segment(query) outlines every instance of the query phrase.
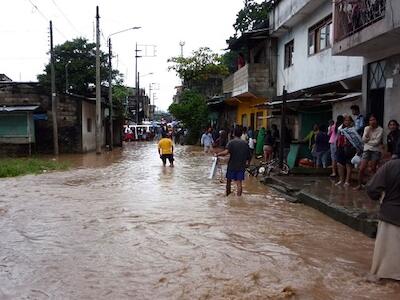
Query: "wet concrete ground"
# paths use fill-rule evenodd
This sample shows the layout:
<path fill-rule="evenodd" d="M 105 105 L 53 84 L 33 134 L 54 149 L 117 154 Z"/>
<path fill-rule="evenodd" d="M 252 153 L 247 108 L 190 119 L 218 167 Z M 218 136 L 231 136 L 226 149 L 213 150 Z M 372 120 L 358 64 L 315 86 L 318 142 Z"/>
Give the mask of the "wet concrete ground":
<path fill-rule="evenodd" d="M 365 282 L 364 277 L 369 269 L 374 241 L 306 206 L 287 202 L 283 197 L 253 179 L 246 180 L 243 197 L 224 197 L 224 183 L 207 179 L 211 158 L 203 154 L 200 148 L 177 147 L 176 168 L 162 167 L 154 143 L 133 143 L 120 150 L 102 155 L 69 156 L 61 158 L 73 161 L 75 168 L 68 171 L 0 180 L 0 299 L 7 299 L 268 299 L 398 299 L 400 288 L 399 283 L 391 282 L 380 285 Z"/>

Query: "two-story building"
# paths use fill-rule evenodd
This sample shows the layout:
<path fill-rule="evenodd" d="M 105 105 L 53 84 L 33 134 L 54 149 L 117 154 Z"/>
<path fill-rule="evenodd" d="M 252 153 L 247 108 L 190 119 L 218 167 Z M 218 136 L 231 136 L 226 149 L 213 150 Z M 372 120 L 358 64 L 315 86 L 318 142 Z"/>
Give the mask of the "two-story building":
<path fill-rule="evenodd" d="M 368 113 L 372 112 L 376 114 L 380 124 L 386 126 L 391 119 L 400 120 L 400 0 L 334 0 L 333 4 L 334 16 L 334 35 L 333 52 L 337 57 L 344 56 L 363 56 L 362 89 L 363 98 L 362 105 L 364 111 Z"/>
<path fill-rule="evenodd" d="M 333 27 L 332 0 L 277 0 L 270 14 L 270 36 L 276 40 L 277 46 L 277 97 L 270 103 L 272 122 L 280 123 L 279 107 L 282 103 L 281 98 L 284 88 L 287 92 L 287 126 L 292 130 L 294 139 L 301 139 L 311 130 L 314 123 L 321 124 L 327 124 L 329 120 L 335 118 L 338 114 L 351 113 L 350 106 L 355 103 L 361 105 L 362 57 L 340 57 L 332 55 L 333 33 Z"/>

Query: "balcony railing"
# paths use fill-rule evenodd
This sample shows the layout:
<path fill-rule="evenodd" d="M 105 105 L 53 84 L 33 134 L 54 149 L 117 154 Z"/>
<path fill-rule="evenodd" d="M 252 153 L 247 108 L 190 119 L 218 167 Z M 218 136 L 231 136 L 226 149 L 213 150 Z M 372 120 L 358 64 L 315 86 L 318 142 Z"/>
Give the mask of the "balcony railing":
<path fill-rule="evenodd" d="M 335 5 L 335 41 L 339 41 L 356 33 L 385 17 L 386 5 L 386 0 L 338 0 Z"/>

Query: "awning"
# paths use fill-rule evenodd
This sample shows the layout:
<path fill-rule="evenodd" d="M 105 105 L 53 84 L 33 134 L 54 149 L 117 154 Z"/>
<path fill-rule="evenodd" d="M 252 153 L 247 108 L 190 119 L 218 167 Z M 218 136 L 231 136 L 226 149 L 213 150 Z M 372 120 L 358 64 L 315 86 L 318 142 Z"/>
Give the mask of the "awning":
<path fill-rule="evenodd" d="M 221 104 L 224 103 L 224 96 L 216 95 L 218 96 L 214 96 L 206 101 L 206 103 L 208 106 Z"/>
<path fill-rule="evenodd" d="M 36 105 L 34 106 L 0 106 L 0 112 L 16 112 L 21 111 L 19 112 L 33 111 L 39 108 L 40 107 Z"/>
<path fill-rule="evenodd" d="M 344 96 L 337 98 L 326 100 L 321 101 L 321 103 L 333 103 L 341 101 L 349 101 L 354 100 L 362 96 L 362 93 L 358 92 L 356 93 L 350 93 Z"/>
<path fill-rule="evenodd" d="M 259 97 L 254 94 L 250 92 L 243 92 L 245 93 L 228 98 L 224 100 L 225 102 L 226 103 L 230 105 L 236 105 L 240 103 L 245 103 L 249 100 L 255 100 L 260 99 L 260 101 L 264 101 L 268 100 L 264 97 Z"/>

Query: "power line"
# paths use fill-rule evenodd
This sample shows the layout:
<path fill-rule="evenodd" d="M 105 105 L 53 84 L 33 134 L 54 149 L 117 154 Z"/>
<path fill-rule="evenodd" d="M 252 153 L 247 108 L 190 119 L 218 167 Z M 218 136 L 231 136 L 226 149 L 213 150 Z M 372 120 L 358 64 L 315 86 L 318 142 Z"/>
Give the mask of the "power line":
<path fill-rule="evenodd" d="M 27 0 L 40 15 L 46 22 L 49 22 L 50 20 L 38 7 L 38 6 L 33 3 L 32 0 Z M 69 39 L 55 26 L 53 26 L 56 31 L 60 34 L 66 39 Z"/>
<path fill-rule="evenodd" d="M 70 25 L 79 35 L 83 36 L 82 34 L 69 19 L 67 16 L 57 4 L 55 1 L 56 0 L 52 0 L 52 2 L 57 9 L 62 15 Z"/>
<path fill-rule="evenodd" d="M 105 36 L 104 35 L 103 31 L 99 31 L 101 32 L 101 36 L 103 39 L 105 43 L 105 45 L 108 45 L 108 42 Z"/>

